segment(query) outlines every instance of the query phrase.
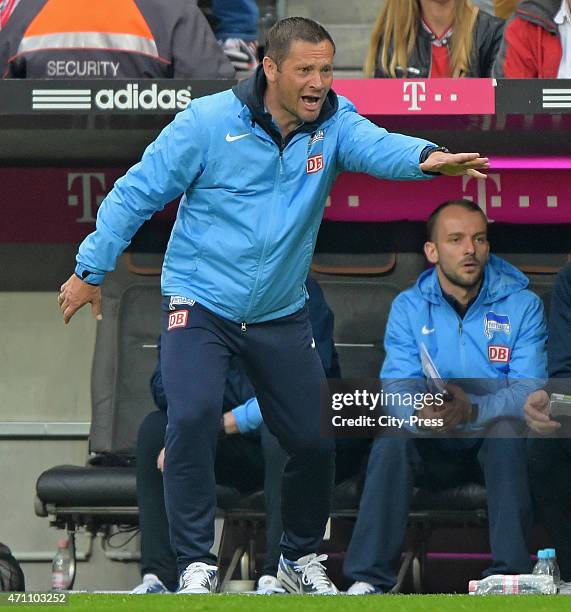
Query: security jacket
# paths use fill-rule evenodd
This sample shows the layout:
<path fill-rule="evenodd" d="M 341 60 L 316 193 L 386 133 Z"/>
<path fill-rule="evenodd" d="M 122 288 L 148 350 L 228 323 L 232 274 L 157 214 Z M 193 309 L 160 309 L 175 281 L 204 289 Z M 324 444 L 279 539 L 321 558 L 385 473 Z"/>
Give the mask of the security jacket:
<path fill-rule="evenodd" d="M 25 0 L 17 5 L 9 21 L 0 34 L 0 76 L 7 78 L 60 79 L 162 78 L 233 78 L 234 70 L 218 44 L 204 16 L 193 0 Z"/>

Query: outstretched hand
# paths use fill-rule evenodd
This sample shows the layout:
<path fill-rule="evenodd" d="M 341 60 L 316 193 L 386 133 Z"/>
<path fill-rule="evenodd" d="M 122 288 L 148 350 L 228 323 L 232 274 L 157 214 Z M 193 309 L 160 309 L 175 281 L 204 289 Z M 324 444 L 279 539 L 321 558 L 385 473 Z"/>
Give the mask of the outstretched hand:
<path fill-rule="evenodd" d="M 101 307 L 101 291 L 99 286 L 91 285 L 81 280 L 77 275 L 73 274 L 60 288 L 60 293 L 58 297 L 58 303 L 64 318 L 64 323 L 68 324 L 73 315 L 83 306 L 88 303 L 91 303 L 92 315 L 98 320 L 102 320 Z"/>
<path fill-rule="evenodd" d="M 489 158 L 479 157 L 479 153 L 447 153 L 440 151 L 436 151 L 429 155 L 427 159 L 419 166 L 423 172 L 435 172 L 449 176 L 455 176 L 468 175 L 477 178 L 486 178 L 486 175 L 478 170 L 489 169 Z"/>

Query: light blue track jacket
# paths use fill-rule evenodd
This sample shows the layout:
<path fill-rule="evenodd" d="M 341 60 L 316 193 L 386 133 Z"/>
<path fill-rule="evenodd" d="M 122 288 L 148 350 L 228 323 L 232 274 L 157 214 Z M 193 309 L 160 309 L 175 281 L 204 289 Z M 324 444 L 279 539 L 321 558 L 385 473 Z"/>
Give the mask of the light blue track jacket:
<path fill-rule="evenodd" d="M 386 355 L 381 372 L 384 386 L 390 390 L 413 391 L 426 391 L 420 356 L 421 342 L 425 345 L 443 379 L 478 379 L 471 382 L 475 390 L 467 396 L 480 407 L 477 421 L 464 429 L 480 429 L 493 420 L 502 417 L 523 418 L 523 406 L 528 394 L 541 386 L 547 375 L 546 346 L 547 335 L 541 298 L 527 289 L 529 282 L 526 276 L 505 260 L 492 255 L 485 268 L 484 279 L 479 295 L 462 320 L 443 296 L 435 268 L 422 273 L 414 286 L 397 296 L 392 304 L 384 339 Z M 391 406 L 390 413 L 406 418 L 413 413 L 413 408 Z M 403 379 L 414 379 L 406 383 Z"/>
<path fill-rule="evenodd" d="M 306 299 L 304 284 L 309 268 L 326 200 L 335 179 L 341 171 L 365 172 L 380 178 L 403 179 L 429 179 L 419 168 L 420 153 L 434 144 L 424 140 L 388 132 L 359 115 L 350 101 L 339 96 L 337 109 L 310 133 L 302 131 L 289 140 L 283 150 L 253 118 L 251 108 L 240 100 L 232 89 L 224 92 L 195 100 L 170 123 L 146 150 L 141 161 L 117 182 L 100 207 L 95 231 L 84 240 L 77 256 L 76 274 L 94 284 L 100 283 L 105 273 L 113 269 L 117 259 L 142 223 L 167 204 L 182 194 L 177 217 L 165 256 L 161 281 L 163 294 L 183 296 L 193 299 L 220 316 L 236 322 L 256 323 L 288 315 L 302 307 Z M 384 204 L 379 192 L 379 206 Z"/>

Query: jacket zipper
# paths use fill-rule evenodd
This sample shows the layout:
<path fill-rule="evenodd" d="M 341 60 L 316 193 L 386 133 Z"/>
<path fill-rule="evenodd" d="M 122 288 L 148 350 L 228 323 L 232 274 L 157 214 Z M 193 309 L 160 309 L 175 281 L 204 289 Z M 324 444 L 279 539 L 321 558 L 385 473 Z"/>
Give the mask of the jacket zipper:
<path fill-rule="evenodd" d="M 252 309 L 259 283 L 265 264 L 265 258 L 269 240 L 273 227 L 274 214 L 276 203 L 276 199 L 280 197 L 279 188 L 283 171 L 283 150 L 279 149 L 279 162 L 274 185 L 274 197 L 271 204 L 267 229 L 263 247 L 259 260 L 258 270 L 248 306 L 244 317 L 244 321 L 241 326 L 241 331 L 246 332 L 246 324 Z"/>

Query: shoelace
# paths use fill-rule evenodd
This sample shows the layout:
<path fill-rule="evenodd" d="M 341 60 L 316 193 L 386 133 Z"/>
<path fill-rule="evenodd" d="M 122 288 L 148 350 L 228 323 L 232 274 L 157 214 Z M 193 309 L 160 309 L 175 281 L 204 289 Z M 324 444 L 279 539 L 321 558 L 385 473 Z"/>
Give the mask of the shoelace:
<path fill-rule="evenodd" d="M 317 556 L 300 568 L 302 574 L 302 580 L 304 584 L 313 586 L 318 591 L 329 590 L 331 587 L 331 582 L 326 573 L 325 567 L 323 566 L 321 562 L 327 560 L 328 556 L 329 555 L 324 554 Z"/>
<path fill-rule="evenodd" d="M 184 570 L 182 576 L 182 580 L 185 588 L 194 587 L 210 587 L 210 572 L 203 566 L 193 567 L 191 566 Z"/>

